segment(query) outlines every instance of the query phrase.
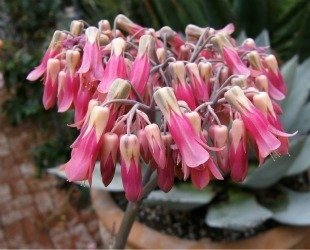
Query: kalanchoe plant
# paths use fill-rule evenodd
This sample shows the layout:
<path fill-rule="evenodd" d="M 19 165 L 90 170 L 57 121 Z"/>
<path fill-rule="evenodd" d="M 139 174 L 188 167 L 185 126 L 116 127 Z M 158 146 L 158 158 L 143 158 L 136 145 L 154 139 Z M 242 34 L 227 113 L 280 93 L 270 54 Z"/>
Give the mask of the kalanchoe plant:
<path fill-rule="evenodd" d="M 281 109 L 277 101 L 284 99 L 287 90 L 276 59 L 265 47 L 260 47 L 251 39 L 247 39 L 239 46 L 231 36 L 235 28 L 231 23 L 220 30 L 187 25 L 185 39 L 169 27 L 164 27 L 158 31 L 135 24 L 122 14 L 115 18 L 113 29 L 107 20 L 100 21 L 97 28 L 82 21 L 73 21 L 69 31 L 56 31 L 40 65 L 28 74 L 28 80 L 44 79 L 43 103 L 45 108 L 51 108 L 57 103 L 59 113 L 73 108 L 75 113 L 73 126 L 81 132 L 72 146 L 71 159 L 62 166 L 69 181 L 87 181 L 91 184 L 95 163 L 99 159 L 103 185 L 109 185 L 113 178 L 116 166 L 120 164 L 122 181 L 126 197 L 130 202 L 115 247 L 123 247 L 132 223 L 130 217 L 144 198 L 157 186 L 166 193 L 173 188 L 175 177 L 185 181 L 190 180 L 197 189 L 204 189 L 211 180 L 222 180 L 229 177 L 235 182 L 241 182 L 246 178 L 248 170 L 249 151 L 252 147 L 261 166 L 269 155 L 279 156 L 288 154 L 288 137 L 295 135 L 285 133 L 280 120 Z"/>

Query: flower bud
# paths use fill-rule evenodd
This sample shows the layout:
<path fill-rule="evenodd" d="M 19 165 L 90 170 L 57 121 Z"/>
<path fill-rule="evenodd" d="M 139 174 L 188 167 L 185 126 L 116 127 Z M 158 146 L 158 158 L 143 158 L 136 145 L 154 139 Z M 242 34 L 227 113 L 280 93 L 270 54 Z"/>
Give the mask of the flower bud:
<path fill-rule="evenodd" d="M 268 80 L 266 76 L 264 75 L 260 75 L 256 77 L 255 80 L 255 84 L 258 90 L 261 91 L 268 92 Z"/>
<path fill-rule="evenodd" d="M 55 49 L 61 46 L 61 41 L 65 39 L 66 38 L 66 34 L 64 32 L 57 30 L 56 30 L 53 35 L 52 39 L 49 46 L 50 49 Z"/>
<path fill-rule="evenodd" d="M 61 65 L 60 60 L 52 58 L 48 60 L 47 65 L 47 75 L 50 77 L 52 85 L 54 85 L 56 82 Z"/>
<path fill-rule="evenodd" d="M 77 20 L 73 20 L 70 25 L 70 33 L 75 36 L 78 36 L 83 32 L 84 24 L 83 22 Z"/>
<path fill-rule="evenodd" d="M 248 98 L 245 95 L 242 90 L 239 86 L 234 86 L 225 92 L 224 96 L 225 100 L 240 112 L 242 113 L 245 108 L 248 109 L 250 109 L 250 102 Z"/>
<path fill-rule="evenodd" d="M 138 56 L 142 56 L 146 54 L 150 57 L 151 57 L 154 52 L 155 48 L 155 40 L 153 36 L 149 35 L 142 35 L 139 41 Z"/>
<path fill-rule="evenodd" d="M 93 27 L 95 26 L 92 26 L 88 27 L 85 31 L 86 40 L 91 44 L 95 44 L 94 43 L 99 41 L 99 33 L 100 33 L 98 29 L 99 28 Z"/>
<path fill-rule="evenodd" d="M 240 86 L 238 87 L 243 88 L 247 87 L 247 78 L 245 76 L 241 75 L 240 76 L 233 78 L 231 81 L 232 86 Z"/>
<path fill-rule="evenodd" d="M 133 34 L 139 31 L 140 30 L 144 28 L 140 26 L 131 21 L 129 18 L 122 14 L 119 14 L 115 19 L 116 27 L 129 33 L 129 34 Z"/>
<path fill-rule="evenodd" d="M 278 74 L 278 69 L 279 71 L 278 64 L 278 63 L 274 55 L 269 55 L 264 58 L 264 62 L 269 70 L 271 70 L 274 74 Z"/>
<path fill-rule="evenodd" d="M 118 78 L 114 80 L 110 88 L 109 89 L 106 99 L 106 101 L 110 101 L 116 99 L 127 99 L 130 93 L 131 87 L 130 83 L 126 80 L 119 78 Z"/>
<path fill-rule="evenodd" d="M 111 30 L 110 22 L 107 20 L 100 20 L 98 23 L 98 27 L 101 32 L 102 32 L 106 31 Z"/>
<path fill-rule="evenodd" d="M 268 113 L 270 113 L 275 117 L 276 117 L 271 100 L 269 96 L 266 92 L 261 92 L 258 94 L 254 95 L 253 99 L 253 103 L 255 107 L 257 107 L 266 117 Z"/>
<path fill-rule="evenodd" d="M 123 161 L 125 162 L 127 170 L 128 171 L 131 164 L 131 162 L 133 159 L 137 167 L 139 165 L 140 149 L 140 147 L 138 139 L 136 135 L 130 134 L 131 135 L 124 134 L 126 135 L 122 135 L 120 139 L 120 153 Z"/>
<path fill-rule="evenodd" d="M 255 49 L 256 47 L 255 41 L 251 38 L 247 38 L 247 40 L 246 38 L 242 44 L 242 48 L 243 47 L 250 50 Z"/>
<path fill-rule="evenodd" d="M 195 40 L 199 38 L 203 33 L 205 30 L 205 28 L 202 28 L 198 26 L 191 24 L 190 24 L 186 26 L 185 33 L 188 40 Z"/>
<path fill-rule="evenodd" d="M 80 52 L 76 50 L 67 50 L 66 53 L 66 66 L 67 66 L 71 76 L 75 73 L 76 69 L 77 66 L 80 61 L 81 55 L 80 57 Z"/>
<path fill-rule="evenodd" d="M 99 141 L 107 125 L 109 118 L 109 110 L 107 107 L 95 106 L 94 106 L 90 114 L 90 116 L 87 129 L 85 133 L 86 135 L 93 127 L 95 128 L 97 141 Z"/>
<path fill-rule="evenodd" d="M 212 64 L 208 62 L 200 62 L 198 65 L 200 75 L 204 80 L 206 83 L 209 82 L 212 76 Z"/>
<path fill-rule="evenodd" d="M 176 61 L 178 62 L 173 62 L 169 63 L 169 67 L 171 71 L 171 74 L 175 81 L 179 82 L 183 85 L 185 85 L 186 81 L 185 80 L 186 75 L 185 66 L 183 62 L 181 61 Z"/>
<path fill-rule="evenodd" d="M 120 38 L 116 38 L 112 40 L 111 45 L 111 54 L 115 54 L 113 55 L 118 56 L 122 55 L 125 49 L 126 43 L 124 39 L 119 37 Z"/>
<path fill-rule="evenodd" d="M 201 119 L 199 114 L 197 114 L 199 113 L 194 111 L 192 112 L 185 113 L 185 115 L 189 120 L 193 128 L 197 134 L 200 134 L 201 132 Z"/>
<path fill-rule="evenodd" d="M 262 67 L 260 57 L 257 51 L 252 51 L 247 54 L 247 58 L 252 68 L 256 70 L 260 70 Z"/>

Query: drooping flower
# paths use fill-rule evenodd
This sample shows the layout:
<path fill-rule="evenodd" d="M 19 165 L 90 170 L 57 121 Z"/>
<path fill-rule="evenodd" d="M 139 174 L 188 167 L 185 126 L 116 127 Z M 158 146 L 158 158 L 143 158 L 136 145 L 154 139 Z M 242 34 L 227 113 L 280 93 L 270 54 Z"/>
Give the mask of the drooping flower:
<path fill-rule="evenodd" d="M 157 124 L 149 124 L 144 128 L 147 140 L 148 141 L 149 151 L 152 155 L 159 168 L 164 168 L 166 164 L 166 152 L 163 140 L 162 139 L 160 130 Z"/>
<path fill-rule="evenodd" d="M 248 146 L 245 127 L 243 121 L 240 119 L 236 119 L 232 121 L 232 126 L 229 132 L 230 145 L 229 150 L 229 155 L 230 175 L 232 180 L 236 182 L 242 182 L 246 176 L 248 171 Z"/>
<path fill-rule="evenodd" d="M 193 127 L 188 119 L 181 111 L 179 107 L 175 96 L 172 89 L 168 87 L 164 87 L 157 90 L 154 94 L 154 99 L 156 103 L 165 117 L 167 121 L 167 125 L 173 139 L 177 146 L 180 151 L 182 157 L 182 161 L 189 167 L 196 167 L 204 163 L 209 159 L 209 155 L 208 151 L 204 148 L 204 144 L 199 135 L 196 134 Z"/>
<path fill-rule="evenodd" d="M 56 99 L 58 88 L 58 76 L 61 67 L 60 63 L 61 62 L 57 59 L 52 58 L 47 61 L 46 76 L 44 82 L 43 103 L 45 109 L 49 109 L 53 107 L 56 101 Z"/>
<path fill-rule="evenodd" d="M 139 94 L 143 97 L 145 90 L 146 85 L 149 77 L 150 71 L 151 66 L 150 61 L 152 54 L 153 53 L 155 53 L 154 48 L 155 50 L 155 41 L 153 37 L 149 35 L 143 35 L 140 39 L 138 53 L 136 58 L 132 66 L 129 79 L 133 86 Z"/>
<path fill-rule="evenodd" d="M 62 45 L 62 41 L 66 38 L 66 34 L 58 30 L 56 32 L 55 30 L 53 37 L 49 46 L 43 57 L 43 58 L 39 66 L 38 66 L 28 74 L 27 79 L 27 80 L 31 81 L 35 81 L 37 80 L 46 72 L 48 64 L 49 59 L 53 58 L 61 52 Z"/>
<path fill-rule="evenodd" d="M 222 149 L 216 152 L 216 156 L 217 164 L 224 174 L 227 174 L 230 170 L 228 162 L 228 130 L 227 126 L 223 125 L 212 125 L 209 129 L 209 133 L 208 133 L 210 137 L 213 141 L 214 142 L 214 146 Z"/>
<path fill-rule="evenodd" d="M 128 135 L 126 134 L 121 136 L 120 141 L 121 168 L 121 175 L 126 197 L 128 201 L 135 202 L 141 198 L 142 190 L 142 176 L 140 162 L 140 147 L 137 136 L 132 134 Z"/>
<path fill-rule="evenodd" d="M 173 77 L 172 84 L 177 100 L 181 100 L 185 101 L 190 108 L 193 109 L 196 107 L 196 103 L 194 95 L 192 89 L 191 85 L 189 85 L 186 81 L 186 73 L 184 63 L 180 61 L 176 61 L 178 62 L 171 62 L 169 65 Z"/>
<path fill-rule="evenodd" d="M 247 131 L 254 140 L 258 148 L 259 158 L 260 164 L 262 164 L 267 156 L 277 150 L 281 145 L 281 143 L 277 137 L 278 136 L 282 136 L 286 137 L 291 136 L 280 131 L 270 124 L 268 120 L 260 110 L 255 107 L 245 95 L 240 87 L 235 86 L 228 90 L 224 95 L 227 102 L 228 102 L 240 113 L 242 121 L 243 121 Z"/>
<path fill-rule="evenodd" d="M 123 79 L 127 79 L 127 73 L 125 59 L 123 55 L 125 48 L 126 44 L 123 38 L 116 38 L 112 40 L 111 45 L 111 55 L 106 65 L 106 67 L 100 83 L 98 86 L 97 90 L 102 94 L 106 94 L 109 90 L 110 87 L 115 79 L 119 78 Z"/>
<path fill-rule="evenodd" d="M 113 133 L 105 133 L 103 136 L 102 141 L 102 145 L 100 155 L 100 168 L 101 172 L 102 180 L 105 186 L 108 186 L 111 182 L 113 178 L 115 171 L 116 162 L 117 158 L 117 154 L 119 146 L 119 140 L 117 134 Z"/>
<path fill-rule="evenodd" d="M 71 158 L 64 166 L 67 177 L 69 181 L 81 181 L 88 180 L 91 185 L 92 179 L 92 175 L 96 159 L 97 159 L 99 151 L 102 141 L 102 136 L 105 131 L 106 126 L 108 121 L 109 113 L 109 109 L 105 107 L 95 106 L 92 110 L 89 118 L 87 123 L 85 123 L 81 130 L 81 133 L 72 146 Z"/>

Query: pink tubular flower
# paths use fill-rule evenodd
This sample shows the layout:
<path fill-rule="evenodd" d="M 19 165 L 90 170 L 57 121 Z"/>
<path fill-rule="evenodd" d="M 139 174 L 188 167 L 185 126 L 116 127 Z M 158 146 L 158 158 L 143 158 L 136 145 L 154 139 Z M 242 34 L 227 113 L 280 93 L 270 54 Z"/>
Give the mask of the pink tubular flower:
<path fill-rule="evenodd" d="M 173 62 L 169 64 L 170 68 L 172 72 L 173 78 L 172 82 L 173 88 L 175 91 L 175 95 L 177 99 L 178 100 L 182 100 L 186 102 L 191 109 L 193 109 L 196 107 L 196 103 L 194 95 L 191 86 L 186 81 L 186 73 L 184 63 L 180 61 L 176 61 L 178 62 Z"/>
<path fill-rule="evenodd" d="M 128 201 L 135 202 L 141 198 L 142 190 L 143 186 L 142 185 L 142 176 L 140 162 L 140 148 L 137 136 L 132 134 L 130 135 L 125 134 L 121 136 L 120 141 L 121 168 L 121 175 L 126 197 Z"/>
<path fill-rule="evenodd" d="M 165 146 L 166 160 L 164 168 L 156 168 L 158 177 L 157 182 L 157 183 L 160 189 L 165 192 L 169 192 L 173 186 L 174 182 L 174 170 L 175 164 L 172 157 L 171 158 L 172 148 L 171 150 L 172 139 L 171 134 L 167 133 L 168 134 L 162 135 L 162 139 L 164 143 Z"/>
<path fill-rule="evenodd" d="M 276 59 L 274 55 L 269 55 L 264 58 L 264 63 L 266 67 L 264 70 L 264 74 L 266 75 L 269 80 L 269 88 L 271 97 L 275 99 L 276 100 L 283 100 L 287 92 L 287 89 L 280 71 L 278 67 L 278 64 Z"/>
<path fill-rule="evenodd" d="M 107 93 L 114 80 L 118 78 L 127 79 L 127 73 L 125 60 L 123 55 L 125 48 L 126 44 L 123 38 L 116 38 L 112 40 L 111 45 L 111 55 L 108 62 L 107 62 L 105 70 L 102 78 L 100 84 L 99 84 L 97 89 L 100 93 L 104 94 Z"/>
<path fill-rule="evenodd" d="M 107 107 L 94 106 L 90 114 L 89 120 L 84 125 L 79 136 L 73 144 L 72 146 L 71 159 L 64 165 L 65 169 L 66 175 L 69 181 L 79 181 L 88 180 L 91 185 L 93 171 L 95 162 L 97 158 L 102 141 L 102 136 L 105 130 L 107 123 L 109 115 L 109 111 Z"/>
<path fill-rule="evenodd" d="M 244 64 L 240 58 L 236 49 L 232 45 L 228 39 L 226 34 L 225 34 L 220 33 L 216 35 L 214 39 L 221 51 L 223 56 L 223 58 L 231 72 L 234 74 L 239 75 L 243 75 L 246 77 L 250 76 L 250 71 Z"/>
<path fill-rule="evenodd" d="M 119 144 L 119 140 L 117 134 L 113 133 L 107 133 L 103 135 L 102 142 L 102 146 L 100 154 L 100 168 L 101 172 L 102 180 L 105 186 L 108 186 L 111 182 L 113 178 L 115 171 L 116 161 Z"/>
<path fill-rule="evenodd" d="M 149 149 L 153 157 L 159 168 L 164 168 L 166 164 L 166 159 L 165 148 L 164 143 L 162 139 L 160 130 L 157 124 L 150 124 L 145 127 L 145 132 L 148 143 Z"/>
<path fill-rule="evenodd" d="M 191 82 L 193 91 L 197 101 L 208 101 L 209 99 L 209 82 L 205 82 L 203 78 L 200 75 L 198 67 L 196 63 L 188 63 L 186 66 L 187 71 Z M 206 65 L 210 65 L 210 63 L 206 63 L 208 64 L 203 64 Z M 205 68 L 205 66 L 201 66 L 203 67 L 204 70 Z"/>
<path fill-rule="evenodd" d="M 65 38 L 66 37 L 65 33 L 62 32 L 57 30 L 58 31 L 55 31 L 51 42 L 48 49 L 47 49 L 39 66 L 38 66 L 28 74 L 27 79 L 27 80 L 31 81 L 35 81 L 37 80 L 46 72 L 49 59 L 53 58 L 61 52 L 62 42 Z"/>
<path fill-rule="evenodd" d="M 288 138 L 284 132 L 284 130 L 279 117 L 277 116 L 275 111 L 271 100 L 266 92 L 260 92 L 260 93 L 254 96 L 253 98 L 253 102 L 255 106 L 256 107 L 264 114 L 271 125 L 281 132 L 284 133 L 283 136 L 277 136 L 277 137 L 281 143 L 280 147 L 277 149 L 277 153 L 281 155 L 286 154 L 288 154 L 289 142 Z"/>
<path fill-rule="evenodd" d="M 208 151 L 204 148 L 204 144 L 199 135 L 195 132 L 193 127 L 188 119 L 181 111 L 179 107 L 175 96 L 172 89 L 168 87 L 164 87 L 157 90 L 154 94 L 154 99 L 156 103 L 165 117 L 167 121 L 168 128 L 171 134 L 173 139 L 181 153 L 182 159 L 188 167 L 196 167 L 204 163 L 209 159 L 209 155 Z"/>
<path fill-rule="evenodd" d="M 228 162 L 228 141 L 227 143 L 228 135 L 228 131 L 227 126 L 223 125 L 212 125 L 209 129 L 209 135 L 212 140 L 213 140 L 214 144 L 214 146 L 218 148 L 222 148 L 222 150 L 217 151 L 216 154 L 217 164 L 224 174 L 227 174 L 230 170 Z"/>
<path fill-rule="evenodd" d="M 122 14 L 119 14 L 115 19 L 116 24 L 118 28 L 127 32 L 132 35 L 136 34 L 135 35 L 135 37 L 139 39 L 144 33 L 142 32 L 144 29 L 143 27 L 133 22 L 127 17 Z"/>
<path fill-rule="evenodd" d="M 202 189 L 207 186 L 210 180 L 214 179 L 223 180 L 223 176 L 222 175 L 215 164 L 212 158 L 210 157 L 208 161 L 204 164 L 200 166 L 197 168 L 191 168 L 190 170 L 191 180 L 194 186 L 199 189 Z"/>
<path fill-rule="evenodd" d="M 242 182 L 246 176 L 248 171 L 248 146 L 246 138 L 246 134 L 245 127 L 243 121 L 239 119 L 235 119 L 232 123 L 232 126 L 229 132 L 230 145 L 229 150 L 229 157 L 230 171 L 231 171 L 230 175 L 232 180 L 236 182 Z"/>
<path fill-rule="evenodd" d="M 45 80 L 44 81 L 43 104 L 45 108 L 45 109 L 49 109 L 53 107 L 56 101 L 56 99 L 58 88 L 58 76 L 60 69 L 60 61 L 57 59 L 49 59 L 47 63 L 46 76 Z"/>
<path fill-rule="evenodd" d="M 224 95 L 227 102 L 228 102 L 240 113 L 242 121 L 243 121 L 246 129 L 249 134 L 255 141 L 257 145 L 259 153 L 259 160 L 261 165 L 267 156 L 277 150 L 281 146 L 281 142 L 277 138 L 276 136 L 281 136 L 286 137 L 293 136 L 284 133 L 280 131 L 270 124 L 268 120 L 261 111 L 254 106 L 244 94 L 241 88 L 236 85 L 229 90 Z"/>
<path fill-rule="evenodd" d="M 155 41 L 153 37 L 149 35 L 144 35 L 140 38 L 139 47 L 139 48 L 137 56 L 132 66 L 129 79 L 132 84 L 138 93 L 142 96 L 144 95 L 145 89 L 149 76 L 151 65 L 150 66 L 150 61 L 151 53 L 154 52 L 155 45 Z"/>
<path fill-rule="evenodd" d="M 84 47 L 81 67 L 79 68 L 78 73 L 81 74 L 82 83 L 85 85 L 93 84 L 93 82 L 99 81 L 102 77 L 103 73 L 102 56 L 102 52 L 99 46 L 99 30 L 95 27 L 91 26 L 86 29 L 85 34 L 86 38 L 86 42 Z"/>

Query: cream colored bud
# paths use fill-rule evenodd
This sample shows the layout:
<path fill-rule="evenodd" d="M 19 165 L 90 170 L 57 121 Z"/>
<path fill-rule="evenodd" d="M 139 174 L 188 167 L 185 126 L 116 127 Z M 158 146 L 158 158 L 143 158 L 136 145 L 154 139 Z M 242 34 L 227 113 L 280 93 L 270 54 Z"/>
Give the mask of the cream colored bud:
<path fill-rule="evenodd" d="M 63 41 L 67 36 L 64 32 L 57 30 L 56 30 L 53 35 L 52 39 L 50 43 L 49 48 L 54 49 L 60 46 L 61 46 L 61 41 Z"/>
<path fill-rule="evenodd" d="M 106 99 L 108 101 L 110 101 L 116 99 L 127 99 L 130 93 L 131 87 L 131 83 L 130 85 L 129 81 L 119 78 L 118 78 L 114 80 L 110 88 L 109 89 Z"/>
<path fill-rule="evenodd" d="M 68 68 L 71 75 L 73 75 L 77 66 L 80 61 L 80 52 L 76 50 L 67 50 L 66 53 L 66 64 Z"/>
<path fill-rule="evenodd" d="M 187 38 L 189 39 L 194 38 L 198 39 L 203 33 L 205 30 L 205 28 L 202 28 L 198 26 L 191 24 L 190 24 L 186 26 L 185 33 Z"/>
<path fill-rule="evenodd" d="M 172 88 L 168 87 L 165 87 L 157 89 L 153 96 L 156 103 L 159 108 L 166 118 L 167 119 L 169 119 L 171 110 L 180 115 L 181 115 L 181 111 L 179 107 L 178 103 Z"/>
<path fill-rule="evenodd" d="M 255 41 L 251 38 L 247 38 L 247 40 L 246 38 L 242 44 L 242 46 L 248 49 L 255 49 L 256 47 Z"/>
<path fill-rule="evenodd" d="M 157 35 L 161 37 L 161 39 L 165 40 L 164 39 L 166 38 L 168 40 L 176 34 L 177 33 L 168 26 L 165 26 L 161 28 L 157 33 Z"/>
<path fill-rule="evenodd" d="M 171 74 L 175 81 L 177 81 L 184 85 L 186 84 L 185 78 L 186 76 L 186 72 L 184 62 L 180 61 L 175 61 L 177 62 L 171 62 L 170 61 L 169 66 L 171 73 Z"/>
<path fill-rule="evenodd" d="M 115 19 L 116 27 L 122 29 L 120 30 L 124 30 L 130 33 L 131 29 L 137 25 L 129 19 L 129 18 L 122 14 L 119 14 Z"/>
<path fill-rule="evenodd" d="M 200 62 L 198 65 L 200 75 L 204 80 L 205 82 L 209 82 L 212 76 L 212 64 L 208 62 Z"/>
<path fill-rule="evenodd" d="M 61 65 L 60 60 L 54 58 L 50 58 L 47 63 L 47 74 L 51 77 L 52 83 L 53 84 L 55 83 L 58 76 L 59 70 L 60 72 Z"/>
<path fill-rule="evenodd" d="M 106 107 L 96 106 L 95 105 L 91 111 L 87 129 L 85 133 L 86 135 L 90 130 L 90 129 L 94 127 L 95 129 L 97 141 L 99 141 L 101 137 L 104 132 L 108 122 L 109 118 L 109 109 Z"/>
<path fill-rule="evenodd" d="M 198 79 L 200 78 L 199 70 L 197 64 L 195 63 L 187 63 L 189 64 L 185 64 L 187 65 L 185 66 L 188 72 L 194 75 L 195 78 Z"/>
<path fill-rule="evenodd" d="M 268 92 L 268 80 L 266 76 L 264 75 L 260 75 L 256 77 L 255 80 L 255 84 L 259 91 L 263 91 Z"/>
<path fill-rule="evenodd" d="M 223 47 L 232 47 L 232 45 L 229 39 L 227 34 L 225 33 L 219 33 L 215 35 L 211 40 L 221 51 Z"/>
<path fill-rule="evenodd" d="M 110 43 L 110 40 L 108 36 L 104 34 L 100 34 L 99 39 L 99 45 L 101 46 L 105 46 Z"/>
<path fill-rule="evenodd" d="M 138 164 L 139 166 L 140 148 L 140 147 L 138 139 L 136 135 L 130 134 L 131 135 L 124 134 L 126 135 L 122 135 L 120 139 L 120 151 L 121 157 L 124 161 L 127 167 L 130 166 L 131 162 L 131 160 L 134 160 L 137 166 Z"/>
<path fill-rule="evenodd" d="M 272 102 L 267 92 L 261 92 L 253 96 L 253 103 L 255 107 L 256 107 L 266 115 L 269 113 L 270 113 L 275 117 L 276 115 L 273 108 Z"/>
<path fill-rule="evenodd" d="M 155 40 L 153 36 L 149 35 L 142 35 L 139 41 L 138 55 L 141 56 L 145 54 L 148 54 L 149 56 L 153 54 L 155 49 Z"/>
<path fill-rule="evenodd" d="M 264 60 L 265 63 L 267 67 L 275 73 L 277 74 L 279 68 L 278 67 L 278 63 L 274 55 L 269 55 L 265 57 Z"/>
<path fill-rule="evenodd" d="M 118 37 L 118 38 L 113 39 L 111 43 L 111 53 L 112 53 L 116 56 L 120 56 L 124 52 L 126 44 L 125 40 L 122 38 Z"/>
<path fill-rule="evenodd" d="M 86 38 L 89 43 L 93 44 L 99 40 L 99 29 L 93 26 L 91 26 L 87 28 L 85 32 Z"/>
<path fill-rule="evenodd" d="M 241 88 L 238 86 L 234 86 L 225 92 L 224 96 L 226 101 L 239 111 L 239 112 L 243 112 L 244 108 L 248 109 L 248 111 L 251 107 L 250 101 L 249 100 L 245 95 Z"/>
<path fill-rule="evenodd" d="M 166 57 L 165 51 L 164 48 L 159 48 L 156 50 L 156 54 L 159 62 L 162 63 L 165 61 Z"/>
<path fill-rule="evenodd" d="M 79 36 L 83 31 L 84 27 L 84 23 L 80 21 L 76 20 L 73 20 L 70 25 L 70 33 L 75 36 Z"/>
<path fill-rule="evenodd" d="M 107 20 L 100 20 L 98 23 L 98 27 L 101 32 L 105 32 L 106 31 L 111 30 L 110 22 Z"/>
<path fill-rule="evenodd" d="M 231 79 L 231 82 L 232 86 L 240 86 L 238 87 L 243 88 L 247 87 L 247 77 L 242 75 L 239 76 Z"/>
<path fill-rule="evenodd" d="M 262 66 L 261 63 L 260 57 L 257 51 L 252 51 L 247 54 L 247 58 L 249 62 L 252 67 L 253 68 L 257 70 L 260 70 Z"/>
<path fill-rule="evenodd" d="M 197 114 L 199 113 L 194 111 L 192 112 L 185 113 L 185 115 L 189 120 L 196 133 L 199 134 L 201 133 L 201 118 L 199 114 Z"/>

